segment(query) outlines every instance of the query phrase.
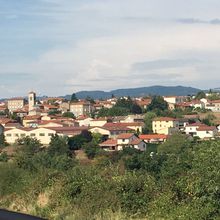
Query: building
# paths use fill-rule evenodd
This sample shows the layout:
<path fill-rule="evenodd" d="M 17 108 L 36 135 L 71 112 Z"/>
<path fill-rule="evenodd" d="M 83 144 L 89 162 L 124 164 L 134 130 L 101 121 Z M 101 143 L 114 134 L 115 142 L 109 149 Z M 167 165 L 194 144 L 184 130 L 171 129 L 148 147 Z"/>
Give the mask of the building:
<path fill-rule="evenodd" d="M 120 134 L 116 139 L 109 139 L 100 144 L 99 146 L 103 149 L 107 151 L 118 151 L 123 150 L 123 149 L 128 147 L 136 149 L 141 151 L 145 151 L 147 146 L 147 144 L 142 140 L 138 138 L 135 134 L 131 133 L 122 133 L 124 134 Z"/>
<path fill-rule="evenodd" d="M 36 94 L 34 92 L 30 92 L 28 95 L 28 103 L 29 111 L 35 110 L 34 109 L 36 102 Z"/>
<path fill-rule="evenodd" d="M 13 99 L 9 99 L 7 102 L 7 107 L 10 113 L 13 113 L 15 110 L 22 109 L 24 108 L 25 102 L 24 98 L 11 98 Z"/>
<path fill-rule="evenodd" d="M 70 112 L 72 112 L 76 117 L 84 115 L 90 115 L 90 114 L 92 111 L 92 107 L 90 102 L 80 101 L 78 102 L 74 102 L 70 103 Z"/>
<path fill-rule="evenodd" d="M 187 135 L 191 135 L 193 137 L 199 137 L 201 139 L 210 139 L 214 138 L 218 135 L 218 131 L 217 127 L 213 126 L 208 126 L 204 124 L 200 123 L 193 123 L 195 124 L 190 124 L 185 127 L 185 132 Z"/>
<path fill-rule="evenodd" d="M 79 134 L 83 131 L 81 130 L 88 130 L 88 128 L 86 127 L 53 127 L 31 128 L 27 128 L 21 127 L 23 128 L 9 128 L 4 130 L 5 138 L 7 143 L 12 144 L 16 143 L 17 140 L 23 138 L 27 136 L 34 138 L 35 138 L 41 142 L 41 144 L 46 145 L 50 144 L 51 136 L 56 134 L 60 136 L 64 136 L 71 137 Z"/>
<path fill-rule="evenodd" d="M 173 133 L 179 130 L 179 121 L 177 119 L 168 117 L 161 117 L 159 118 L 155 118 L 152 122 L 152 126 L 153 132 L 159 134 L 163 134 L 168 135 Z"/>
<path fill-rule="evenodd" d="M 220 100 L 215 100 L 211 101 L 208 101 L 205 107 L 205 108 L 210 110 L 214 112 L 220 112 Z"/>
<path fill-rule="evenodd" d="M 147 143 L 153 143 L 157 144 L 165 142 L 169 136 L 168 135 L 160 134 L 147 134 L 145 135 L 139 135 L 139 138 L 143 140 Z"/>

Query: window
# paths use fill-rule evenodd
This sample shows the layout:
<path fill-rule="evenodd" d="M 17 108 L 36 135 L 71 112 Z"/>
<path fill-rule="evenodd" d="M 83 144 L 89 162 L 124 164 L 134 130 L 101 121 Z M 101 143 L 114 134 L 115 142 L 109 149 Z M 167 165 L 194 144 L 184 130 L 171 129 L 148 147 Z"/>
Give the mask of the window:
<path fill-rule="evenodd" d="M 44 133 L 40 133 L 39 136 L 45 136 L 45 134 Z"/>
<path fill-rule="evenodd" d="M 13 135 L 9 134 L 6 134 L 7 137 L 11 137 Z"/>
<path fill-rule="evenodd" d="M 122 142 L 125 142 L 125 139 L 122 139 Z"/>
<path fill-rule="evenodd" d="M 33 134 L 35 133 L 31 133 L 30 136 L 32 136 L 32 137 L 37 135 Z"/>
<path fill-rule="evenodd" d="M 13 135 L 17 137 L 20 135 L 16 133 L 16 134 Z"/>
<path fill-rule="evenodd" d="M 52 136 L 54 134 L 52 133 L 48 133 L 48 136 Z"/>
<path fill-rule="evenodd" d="M 22 137 L 23 137 L 27 136 L 24 134 L 19 135 Z"/>

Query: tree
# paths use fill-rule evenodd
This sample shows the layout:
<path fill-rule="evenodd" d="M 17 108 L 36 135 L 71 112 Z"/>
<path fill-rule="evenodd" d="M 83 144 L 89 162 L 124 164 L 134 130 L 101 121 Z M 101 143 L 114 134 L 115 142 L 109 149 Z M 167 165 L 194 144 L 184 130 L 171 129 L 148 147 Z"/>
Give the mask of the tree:
<path fill-rule="evenodd" d="M 3 132 L 1 135 L 0 133 L 0 147 L 2 147 L 6 146 L 6 142 L 5 137 Z"/>
<path fill-rule="evenodd" d="M 206 98 L 206 95 L 204 91 L 199 91 L 196 96 L 195 99 L 198 100 L 203 99 L 201 98 Z"/>
<path fill-rule="evenodd" d="M 140 106 L 135 103 L 133 105 L 132 103 L 131 109 L 131 113 L 136 114 L 142 114 L 142 110 Z"/>
<path fill-rule="evenodd" d="M 74 102 L 78 102 L 78 98 L 77 98 L 75 93 L 73 93 L 71 97 L 71 100 L 69 101 Z"/>
<path fill-rule="evenodd" d="M 90 102 L 91 104 L 95 104 L 95 103 L 94 99 L 89 96 L 87 96 L 86 99 L 86 101 Z"/>
<path fill-rule="evenodd" d="M 144 129 L 144 133 L 151 133 L 153 132 L 152 127 L 152 122 L 155 117 L 157 117 L 156 113 L 152 112 L 148 112 L 145 114 L 144 121 L 145 125 Z"/>
<path fill-rule="evenodd" d="M 47 149 L 48 153 L 52 156 L 57 155 L 70 155 L 70 152 L 69 147 L 67 143 L 67 138 L 65 137 L 60 137 L 56 134 L 52 136 L 51 139 L 50 143 Z"/>
<path fill-rule="evenodd" d="M 75 119 L 75 115 L 71 112 L 64 112 L 62 116 L 65 117 Z"/>
<path fill-rule="evenodd" d="M 168 110 L 168 103 L 162 98 L 164 97 L 158 96 L 154 96 L 152 99 L 151 103 L 149 104 L 147 109 L 149 110 L 147 111 L 159 110 L 161 111 Z"/>

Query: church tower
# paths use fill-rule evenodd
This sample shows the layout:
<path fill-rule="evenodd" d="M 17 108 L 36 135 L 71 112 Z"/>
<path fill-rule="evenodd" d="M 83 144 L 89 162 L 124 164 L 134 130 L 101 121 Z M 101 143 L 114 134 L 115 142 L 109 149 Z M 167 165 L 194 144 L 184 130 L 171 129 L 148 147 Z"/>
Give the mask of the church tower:
<path fill-rule="evenodd" d="M 31 91 L 28 95 L 28 102 L 29 108 L 29 112 L 33 110 L 36 103 L 36 93 L 32 92 Z"/>

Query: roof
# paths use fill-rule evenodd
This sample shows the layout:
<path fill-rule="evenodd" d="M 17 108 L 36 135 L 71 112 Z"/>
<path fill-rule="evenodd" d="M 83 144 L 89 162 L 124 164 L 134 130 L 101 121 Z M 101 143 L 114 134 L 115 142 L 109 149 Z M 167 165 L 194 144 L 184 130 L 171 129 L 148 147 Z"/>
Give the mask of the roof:
<path fill-rule="evenodd" d="M 134 133 L 121 133 L 123 134 L 119 134 L 117 138 L 118 139 L 128 139 L 132 137 L 133 135 L 134 137 Z"/>
<path fill-rule="evenodd" d="M 153 121 L 176 121 L 179 120 L 174 118 L 168 117 L 157 117 L 159 118 L 154 118 Z"/>
<path fill-rule="evenodd" d="M 168 135 L 160 134 L 148 134 L 146 135 L 139 135 L 139 138 L 143 140 L 160 139 L 167 139 L 168 137 Z"/>
<path fill-rule="evenodd" d="M 216 129 L 216 127 L 214 126 L 201 126 L 197 128 L 197 131 L 212 131 Z"/>
<path fill-rule="evenodd" d="M 199 122 L 197 123 L 195 123 L 186 125 L 186 127 L 194 127 L 205 126 L 205 125 Z"/>
<path fill-rule="evenodd" d="M 141 142 L 143 142 L 143 140 L 138 138 L 134 140 L 129 143 L 129 144 L 133 145 L 137 145 Z"/>
<path fill-rule="evenodd" d="M 23 120 L 37 120 L 41 119 L 42 116 L 36 115 L 31 116 L 27 115 L 29 116 L 25 116 Z"/>
<path fill-rule="evenodd" d="M 105 141 L 102 143 L 98 145 L 100 146 L 104 146 L 102 147 L 109 146 L 116 146 L 117 144 L 117 140 L 113 139 L 109 139 Z"/>

